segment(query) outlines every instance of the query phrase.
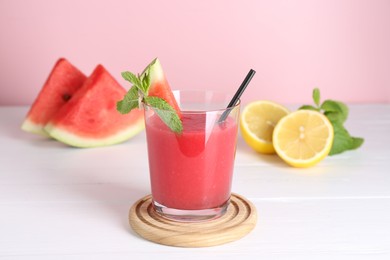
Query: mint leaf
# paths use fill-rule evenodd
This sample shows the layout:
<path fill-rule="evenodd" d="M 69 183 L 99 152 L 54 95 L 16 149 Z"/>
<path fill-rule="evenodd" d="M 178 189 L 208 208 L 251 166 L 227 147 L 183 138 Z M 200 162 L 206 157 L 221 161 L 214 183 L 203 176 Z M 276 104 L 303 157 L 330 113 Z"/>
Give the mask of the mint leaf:
<path fill-rule="evenodd" d="M 329 99 L 330 100 L 325 100 L 320 106 L 320 91 L 318 88 L 314 88 L 312 93 L 314 103 L 317 107 L 310 105 L 304 105 L 299 108 L 300 109 L 317 110 L 315 111 L 321 112 L 328 118 L 332 125 L 334 130 L 334 139 L 332 147 L 329 155 L 333 155 L 341 153 L 347 150 L 356 149 L 360 147 L 364 142 L 363 138 L 356 137 L 352 137 L 344 126 L 344 122 L 347 120 L 349 112 L 347 105 L 342 102 Z"/>
<path fill-rule="evenodd" d="M 356 149 L 360 147 L 364 142 L 364 139 L 362 138 L 356 137 L 352 137 L 352 144 L 350 148 L 351 149 Z"/>
<path fill-rule="evenodd" d="M 118 111 L 122 114 L 126 114 L 130 112 L 132 109 L 140 107 L 139 106 L 139 97 L 138 90 L 134 85 L 127 93 L 123 99 L 123 100 L 117 102 L 117 111 Z"/>
<path fill-rule="evenodd" d="M 312 97 L 313 97 L 314 102 L 318 108 L 320 105 L 320 92 L 318 88 L 315 88 L 313 91 Z"/>
<path fill-rule="evenodd" d="M 335 123 L 333 124 L 334 134 L 334 139 L 332 147 L 330 152 L 329 155 L 333 155 L 338 154 L 350 149 L 351 146 L 352 148 L 353 142 L 353 141 L 350 135 L 343 125 L 339 123 Z"/>
<path fill-rule="evenodd" d="M 318 111 L 319 113 L 320 109 L 311 105 L 304 105 L 299 108 L 297 109 L 302 110 L 311 110 Z"/>
<path fill-rule="evenodd" d="M 133 84 L 133 86 L 137 87 L 139 91 L 141 91 L 144 95 L 146 92 L 146 90 L 142 83 L 142 82 L 139 77 L 132 73 L 128 71 L 126 71 L 121 73 L 123 78 Z"/>
<path fill-rule="evenodd" d="M 349 111 L 348 107 L 343 103 L 338 101 L 331 100 L 327 100 L 322 103 L 321 108 L 323 111 L 324 109 L 324 114 L 328 116 L 329 114 L 332 118 L 332 120 L 337 121 L 341 121 L 339 122 L 344 123 L 348 117 Z M 331 113 L 336 113 L 334 114 Z"/>
<path fill-rule="evenodd" d="M 145 74 L 141 74 L 141 80 L 144 91 L 144 94 L 147 95 L 148 95 L 148 92 L 150 84 L 150 79 L 149 72 Z"/>
<path fill-rule="evenodd" d="M 364 140 L 363 138 L 352 137 L 342 124 L 338 122 L 333 124 L 334 132 L 334 140 L 333 145 L 329 154 L 329 155 L 333 155 L 341 153 L 347 150 L 357 149 L 358 148 L 363 144 Z"/>
<path fill-rule="evenodd" d="M 336 111 L 337 112 L 324 112 L 324 114 L 329 120 L 332 124 L 338 123 L 342 124 L 343 123 L 342 118 L 342 117 L 341 113 Z"/>
<path fill-rule="evenodd" d="M 153 97 L 145 97 L 144 99 L 146 104 L 147 104 L 153 108 L 153 109 L 161 119 L 173 132 L 177 133 L 181 133 L 183 129 L 182 123 L 175 109 L 168 103 L 163 99 L 162 98 L 151 96 Z"/>

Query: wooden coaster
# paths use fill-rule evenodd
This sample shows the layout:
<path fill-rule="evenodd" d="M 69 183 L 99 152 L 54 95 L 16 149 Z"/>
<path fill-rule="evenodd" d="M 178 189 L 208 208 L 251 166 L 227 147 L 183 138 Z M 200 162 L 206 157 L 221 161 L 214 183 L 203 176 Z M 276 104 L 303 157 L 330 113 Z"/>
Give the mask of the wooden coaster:
<path fill-rule="evenodd" d="M 146 196 L 135 203 L 131 208 L 129 214 L 129 222 L 134 231 L 144 238 L 153 242 L 165 245 L 181 247 L 205 247 L 219 245 L 237 240 L 245 236 L 255 227 L 257 220 L 257 216 L 256 209 L 252 203 L 241 196 L 236 194 L 232 194 L 230 203 L 225 214 L 219 218 L 214 220 L 193 223 L 172 221 L 162 217 L 155 212 L 152 206 L 152 200 L 151 195 Z"/>

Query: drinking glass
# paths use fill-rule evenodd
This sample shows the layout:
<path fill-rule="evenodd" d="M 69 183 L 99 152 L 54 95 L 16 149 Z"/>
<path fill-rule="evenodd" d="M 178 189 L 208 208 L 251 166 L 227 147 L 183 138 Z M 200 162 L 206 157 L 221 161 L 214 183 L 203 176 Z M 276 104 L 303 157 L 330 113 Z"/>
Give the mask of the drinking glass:
<path fill-rule="evenodd" d="M 183 125 L 183 133 L 174 133 L 162 121 L 151 107 L 145 105 L 145 120 L 153 209 L 160 215 L 171 220 L 194 222 L 218 218 L 226 212 L 230 199 L 237 137 L 240 103 L 232 107 L 226 108 L 231 96 L 221 92 L 209 91 L 184 90 L 182 91 L 173 91 L 181 111 L 180 115 Z"/>

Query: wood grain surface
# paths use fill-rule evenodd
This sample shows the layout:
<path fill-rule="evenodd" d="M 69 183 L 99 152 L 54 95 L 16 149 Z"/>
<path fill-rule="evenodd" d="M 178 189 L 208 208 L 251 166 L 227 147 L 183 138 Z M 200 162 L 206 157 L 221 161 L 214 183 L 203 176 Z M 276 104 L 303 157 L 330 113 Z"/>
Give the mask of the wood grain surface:
<path fill-rule="evenodd" d="M 205 247 L 223 244 L 237 240 L 245 236 L 255 227 L 257 220 L 257 214 L 256 209 L 251 202 L 241 196 L 236 194 L 232 194 L 230 203 L 226 213 L 218 219 L 193 223 L 191 222 L 178 222 L 167 219 L 157 214 L 152 207 L 152 200 L 151 195 L 146 196 L 135 203 L 130 210 L 129 217 L 130 224 L 134 231 L 146 239 L 159 244 L 181 247 Z"/>

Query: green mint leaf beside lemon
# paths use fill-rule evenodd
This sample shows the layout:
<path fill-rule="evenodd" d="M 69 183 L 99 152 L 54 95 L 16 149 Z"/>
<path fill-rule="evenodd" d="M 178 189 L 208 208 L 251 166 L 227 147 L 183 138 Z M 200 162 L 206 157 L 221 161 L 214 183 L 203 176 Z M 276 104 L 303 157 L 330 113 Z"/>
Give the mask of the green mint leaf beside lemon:
<path fill-rule="evenodd" d="M 128 71 L 122 73 L 122 77 L 127 81 L 133 84 L 130 89 L 126 94 L 123 99 L 117 102 L 117 109 L 120 113 L 124 114 L 128 113 L 133 109 L 138 108 L 142 108 L 142 104 L 149 106 L 153 109 L 160 118 L 173 132 L 177 133 L 181 133 L 183 129 L 181 120 L 176 111 L 168 102 L 161 98 L 152 96 L 148 96 L 148 92 L 150 87 L 150 73 L 149 69 L 152 64 L 148 66 L 142 74 L 143 75 L 136 75 Z"/>
<path fill-rule="evenodd" d="M 318 111 L 323 113 L 329 120 L 332 123 L 334 131 L 334 139 L 332 147 L 329 155 L 333 155 L 341 153 L 347 150 L 357 149 L 363 144 L 364 140 L 363 138 L 351 136 L 344 126 L 344 124 L 348 117 L 349 110 L 346 104 L 339 101 L 331 100 L 325 100 L 321 105 L 320 98 L 320 92 L 318 88 L 313 89 L 313 100 L 316 106 L 308 105 L 303 105 L 298 109 L 306 109 Z"/>
<path fill-rule="evenodd" d="M 319 107 L 320 105 L 320 92 L 318 88 L 315 88 L 313 91 L 313 99 L 316 106 Z"/>

